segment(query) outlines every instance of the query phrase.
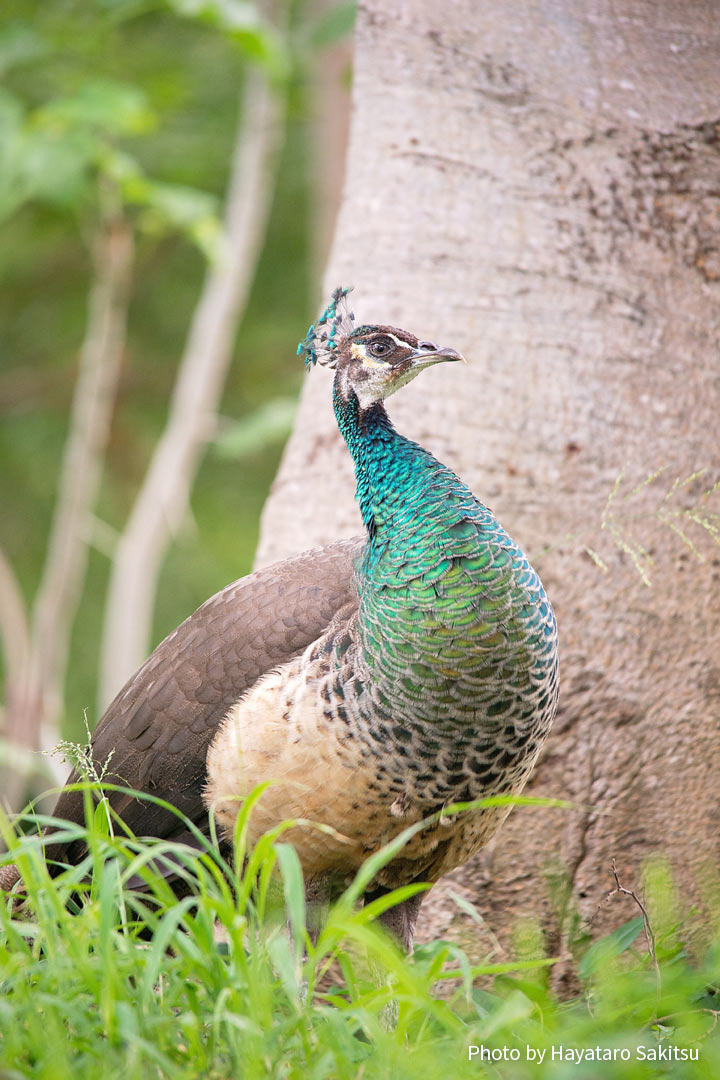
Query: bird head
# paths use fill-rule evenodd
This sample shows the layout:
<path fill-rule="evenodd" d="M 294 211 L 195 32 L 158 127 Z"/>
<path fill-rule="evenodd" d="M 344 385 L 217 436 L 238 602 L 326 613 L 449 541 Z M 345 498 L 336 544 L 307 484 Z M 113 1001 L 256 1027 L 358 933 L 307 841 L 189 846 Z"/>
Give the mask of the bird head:
<path fill-rule="evenodd" d="M 353 313 L 347 310 L 347 295 L 350 290 L 337 288 L 330 303 L 316 324 L 311 326 L 305 339 L 298 347 L 298 353 L 304 352 L 308 366 L 318 363 L 336 370 L 336 389 L 347 401 L 353 392 L 364 409 L 384 399 L 409 382 L 425 368 L 444 361 L 460 361 L 464 359 L 457 350 L 447 347 L 440 347 L 431 341 L 420 340 L 410 332 L 388 325 L 365 325 L 355 328 Z"/>
<path fill-rule="evenodd" d="M 464 358 L 453 348 L 441 347 L 430 341 L 420 340 L 410 332 L 386 325 L 370 325 L 360 327 L 340 341 L 336 366 L 338 390 L 347 399 L 353 391 L 361 406 L 365 408 L 387 397 L 411 381 L 423 369 L 444 361 L 458 361 Z"/>

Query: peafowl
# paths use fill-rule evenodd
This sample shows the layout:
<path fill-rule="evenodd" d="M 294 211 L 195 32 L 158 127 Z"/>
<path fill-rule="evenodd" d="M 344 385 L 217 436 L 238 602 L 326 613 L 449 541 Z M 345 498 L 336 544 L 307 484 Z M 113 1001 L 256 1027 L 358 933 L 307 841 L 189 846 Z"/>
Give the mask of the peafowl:
<path fill-rule="evenodd" d="M 91 752 L 98 763 L 111 759 L 107 779 L 165 798 L 204 829 L 211 812 L 229 843 L 242 797 L 263 781 L 272 780 L 250 818 L 250 842 L 285 819 L 300 818 L 333 826 L 329 831 L 298 825 L 285 835 L 298 852 L 309 897 L 325 900 L 344 887 L 364 860 L 408 826 L 435 815 L 375 877 L 365 900 L 411 882 L 432 882 L 466 861 L 491 838 L 509 811 L 506 805 L 445 814 L 451 804 L 519 792 L 529 776 L 554 717 L 557 701 L 557 632 L 552 608 L 536 572 L 508 533 L 451 470 L 393 428 L 383 401 L 432 364 L 463 359 L 459 353 L 385 324 L 355 326 L 345 289 L 340 289 L 299 347 L 309 368 L 318 363 L 334 369 L 332 400 L 339 429 L 353 459 L 365 536 L 314 549 L 243 578 L 208 600 L 161 644 L 108 708 L 94 735 Z M 174 814 L 121 792 L 110 797 L 115 809 L 136 834 L 192 841 Z M 383 913 L 381 919 L 406 949 L 411 949 L 421 892 Z M 82 796 L 64 791 L 56 807 L 57 817 L 83 821 Z M 51 859 L 75 863 L 84 852 L 79 843 L 48 846 Z"/>

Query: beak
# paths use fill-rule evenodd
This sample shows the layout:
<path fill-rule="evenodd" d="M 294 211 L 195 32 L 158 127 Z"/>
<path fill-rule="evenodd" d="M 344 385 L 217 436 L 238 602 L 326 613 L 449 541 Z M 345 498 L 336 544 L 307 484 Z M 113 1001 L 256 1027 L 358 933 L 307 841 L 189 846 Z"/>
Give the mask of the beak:
<path fill-rule="evenodd" d="M 463 355 L 456 350 L 448 347 L 439 347 L 428 344 L 427 346 L 421 343 L 419 347 L 410 354 L 410 359 L 413 370 L 419 370 L 437 363 L 445 361 L 459 361 L 467 363 Z"/>

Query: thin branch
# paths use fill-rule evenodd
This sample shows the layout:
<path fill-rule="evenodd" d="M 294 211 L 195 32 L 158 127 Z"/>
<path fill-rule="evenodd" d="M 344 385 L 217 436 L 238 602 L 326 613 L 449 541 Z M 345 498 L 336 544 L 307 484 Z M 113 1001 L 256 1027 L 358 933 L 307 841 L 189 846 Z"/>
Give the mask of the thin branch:
<path fill-rule="evenodd" d="M 17 655 L 9 654 L 13 670 L 22 672 L 7 698 L 6 735 L 20 749 L 39 750 L 44 726 L 54 740 L 62 704 L 70 636 L 84 584 L 87 561 L 87 520 L 95 504 L 109 431 L 124 345 L 133 251 L 132 231 L 114 208 L 103 218 L 93 249 L 94 276 L 90 295 L 87 328 L 81 352 L 80 369 L 74 394 L 68 435 L 63 455 L 56 504 L 41 581 L 33 607 L 32 629 L 21 646 L 22 634 L 13 647 L 24 654 L 21 666 Z M 14 809 L 21 795 L 25 779 L 22 772 L 8 767 L 0 780 L 5 803 Z M 17 603 L 14 614 L 5 611 L 3 616 L 18 625 Z M 7 593 L 7 574 L 0 574 L 0 584 Z"/>
<path fill-rule="evenodd" d="M 126 335 L 126 323 L 133 255 L 132 229 L 115 213 L 98 232 L 93 254 L 95 276 L 90 296 L 88 326 L 81 354 L 81 363 L 73 401 L 69 433 L 62 460 L 56 508 L 52 524 L 44 570 L 33 609 L 32 678 L 43 689 L 45 720 L 53 727 L 61 704 L 70 633 L 82 592 L 87 562 L 87 520 L 95 505 L 110 428 Z"/>
<path fill-rule="evenodd" d="M 9 697 L 10 687 L 18 687 L 25 678 L 30 656 L 30 631 L 25 602 L 16 576 L 4 552 L 0 547 L 0 637 L 5 664 L 5 675 L 6 691 Z"/>
<path fill-rule="evenodd" d="M 0 810 L 3 806 L 10 811 L 14 809 L 17 796 L 16 767 L 12 751 L 20 735 L 21 720 L 31 653 L 30 632 L 26 606 L 15 574 L 4 552 L 0 548 L 0 633 L 5 671 L 5 705 L 0 722 L 0 790 Z"/>
<path fill-rule="evenodd" d="M 653 963 L 655 974 L 657 995 L 660 996 L 662 987 L 661 973 L 657 957 L 655 936 L 646 907 L 635 892 L 621 885 L 614 857 L 611 864 L 611 870 L 617 886 L 605 896 L 602 903 L 606 903 L 615 895 L 619 893 L 630 897 L 638 906 L 642 914 L 644 930 L 649 954 Z"/>
<path fill-rule="evenodd" d="M 692 1044 L 701 1042 L 709 1036 L 716 1029 L 720 1015 L 720 1010 L 716 1010 L 709 1008 L 701 1008 L 685 1011 L 672 1013 L 657 1017 L 655 1023 L 661 1024 L 674 1019 L 679 1016 L 684 1019 L 689 1015 L 709 1015 L 712 1019 L 710 1026 L 702 1035 L 695 1039 L 689 1040 Z"/>
<path fill-rule="evenodd" d="M 187 510 L 190 491 L 204 448 L 213 430 L 218 405 L 232 353 L 235 331 L 252 283 L 271 203 L 276 154 L 283 126 L 281 102 L 260 72 L 249 73 L 241 103 L 243 118 L 238 129 L 227 200 L 220 261 L 208 273 L 192 322 L 172 397 L 167 423 L 115 553 L 106 611 L 101 658 L 100 705 L 102 710 L 123 682 L 142 663 L 148 649 L 157 583 L 163 557 Z"/>

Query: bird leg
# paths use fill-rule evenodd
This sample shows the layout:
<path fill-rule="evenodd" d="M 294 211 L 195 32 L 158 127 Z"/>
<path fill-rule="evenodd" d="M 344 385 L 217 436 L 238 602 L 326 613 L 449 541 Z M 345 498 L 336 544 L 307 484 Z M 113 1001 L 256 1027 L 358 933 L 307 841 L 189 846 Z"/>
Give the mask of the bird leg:
<path fill-rule="evenodd" d="M 410 955 L 413 950 L 413 944 L 414 932 L 421 904 L 425 893 L 418 893 L 413 896 L 386 910 L 378 916 L 378 920 L 397 942 L 406 954 Z M 391 890 L 380 888 L 374 891 L 365 894 L 365 902 L 369 903 Z"/>
<path fill-rule="evenodd" d="M 419 893 L 386 910 L 378 916 L 378 920 L 400 946 L 407 955 L 412 954 L 414 931 L 420 908 L 425 893 Z M 392 999 L 381 1011 L 380 1021 L 387 1030 L 394 1030 L 397 1026 L 399 1015 L 398 1002 Z M 370 957 L 370 966 L 374 983 L 379 987 L 389 986 L 392 990 L 392 978 L 384 968 Z M 382 887 L 370 892 L 365 893 L 365 904 L 391 891 Z"/>

